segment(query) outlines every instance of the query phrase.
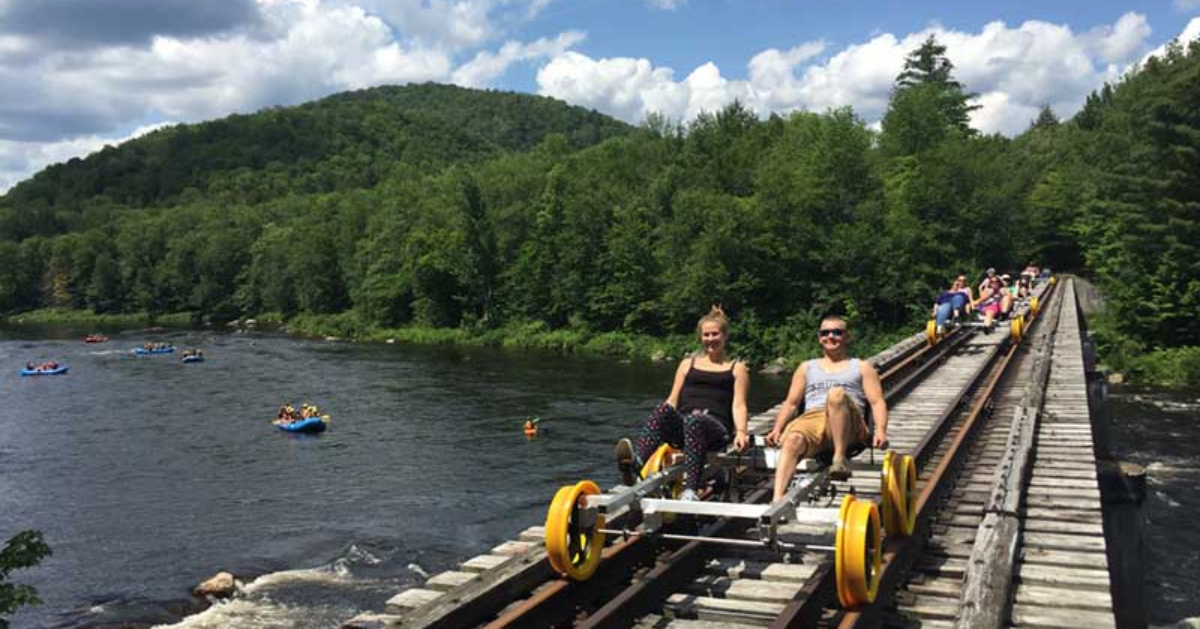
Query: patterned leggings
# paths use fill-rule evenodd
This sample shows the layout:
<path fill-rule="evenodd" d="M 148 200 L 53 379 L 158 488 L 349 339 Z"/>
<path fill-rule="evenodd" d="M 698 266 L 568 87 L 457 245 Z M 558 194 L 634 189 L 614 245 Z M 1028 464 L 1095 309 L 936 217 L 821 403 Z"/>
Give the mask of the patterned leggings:
<path fill-rule="evenodd" d="M 643 426 L 636 444 L 637 456 L 639 467 L 652 456 L 659 445 L 665 442 L 677 448 L 682 444 L 685 455 L 685 487 L 698 490 L 707 452 L 717 450 L 728 444 L 731 439 L 728 429 L 720 419 L 701 411 L 693 411 L 686 416 L 682 415 L 666 401 L 655 408 L 647 421 Z"/>

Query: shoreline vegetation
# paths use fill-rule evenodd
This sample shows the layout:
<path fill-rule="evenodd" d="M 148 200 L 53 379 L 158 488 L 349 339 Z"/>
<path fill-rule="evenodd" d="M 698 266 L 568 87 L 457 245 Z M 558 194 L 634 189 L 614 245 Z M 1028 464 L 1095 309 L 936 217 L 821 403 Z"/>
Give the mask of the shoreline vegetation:
<path fill-rule="evenodd" d="M 91 325 L 102 326 L 108 325 L 125 326 L 138 324 L 176 326 L 187 326 L 192 324 L 194 316 L 189 312 L 158 314 L 144 312 L 120 313 L 96 313 L 92 310 L 59 308 L 43 308 L 4 316 L 4 321 L 10 325 L 62 325 L 85 326 Z"/>
<path fill-rule="evenodd" d="M 515 323 L 493 328 L 467 327 L 444 328 L 415 325 L 396 327 L 384 327 L 368 324 L 354 311 L 330 315 L 301 314 L 288 320 L 278 313 L 266 313 L 229 322 L 200 322 L 194 314 L 186 312 L 164 314 L 132 313 L 100 314 L 80 309 L 41 309 L 5 316 L 8 325 L 51 325 L 94 326 L 147 324 L 179 327 L 248 328 L 278 329 L 288 335 L 362 342 L 422 345 L 451 345 L 465 347 L 497 347 L 515 350 L 549 351 L 558 353 L 662 361 L 677 360 L 696 350 L 695 335 L 675 335 L 657 336 L 624 332 L 598 332 L 579 325 L 553 330 L 541 322 Z M 787 349 L 773 352 L 762 349 L 764 340 L 747 338 L 745 342 L 732 344 L 742 358 L 755 367 L 770 372 L 789 372 L 801 361 L 819 355 L 815 340 L 808 349 L 799 341 Z M 870 356 L 914 333 L 916 329 L 879 332 L 867 329 L 855 342 L 856 354 Z M 735 321 L 732 336 L 735 342 L 744 332 Z M 781 336 L 781 330 L 768 330 L 773 336 Z"/>
<path fill-rule="evenodd" d="M 695 349 L 693 335 L 657 336 L 625 332 L 592 331 L 582 324 L 553 330 L 541 322 L 514 323 L 498 327 L 438 327 L 418 325 L 385 327 L 369 324 L 354 310 L 332 315 L 301 314 L 289 319 L 278 313 L 266 313 L 229 322 L 202 323 L 196 313 L 95 313 L 91 310 L 51 308 L 7 315 L 3 320 L 10 325 L 130 326 L 140 324 L 179 327 L 252 327 L 277 328 L 290 335 L 361 342 L 488 347 L 660 361 L 677 360 Z M 1105 313 L 1096 313 L 1092 326 L 1101 364 L 1127 384 L 1173 388 L 1200 385 L 1200 346 L 1146 349 L 1115 332 Z M 741 357 L 755 367 L 770 372 L 789 372 L 801 361 L 818 355 L 816 344 L 805 348 L 802 335 L 786 334 L 780 328 L 750 333 L 735 322 L 732 337 L 740 340 Z M 859 325 L 856 354 L 870 356 L 916 331 L 909 329 L 881 332 Z M 786 339 L 783 345 L 772 344 L 771 338 Z"/>

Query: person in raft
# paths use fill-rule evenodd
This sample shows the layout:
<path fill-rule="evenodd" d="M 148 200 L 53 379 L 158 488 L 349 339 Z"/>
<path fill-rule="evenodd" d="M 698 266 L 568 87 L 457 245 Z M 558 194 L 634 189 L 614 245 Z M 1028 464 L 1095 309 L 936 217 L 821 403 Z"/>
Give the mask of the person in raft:
<path fill-rule="evenodd" d="M 679 498 L 683 500 L 697 500 L 705 460 L 708 452 L 722 449 L 731 442 L 741 451 L 749 446 L 748 417 L 746 397 L 749 386 L 749 373 L 745 363 L 727 356 L 728 320 L 720 306 L 713 306 L 709 312 L 698 321 L 697 330 L 703 351 L 681 361 L 677 367 L 671 391 L 667 399 L 656 407 L 642 427 L 635 447 L 627 437 L 617 441 L 616 453 L 623 483 L 630 486 L 636 481 L 636 473 L 664 442 L 683 450 L 685 457 L 685 489 Z"/>
<path fill-rule="evenodd" d="M 773 428 L 766 438 L 767 444 L 781 446 L 776 471 L 774 501 L 786 494 L 799 460 L 832 451 L 832 459 L 828 474 L 835 480 L 844 480 L 852 476 L 847 461 L 848 452 L 868 444 L 883 450 L 888 446 L 887 432 L 888 412 L 878 373 L 868 361 L 849 357 L 847 348 L 850 338 L 847 321 L 837 314 L 826 314 L 821 321 L 817 335 L 824 357 L 802 362 L 795 371 L 788 394 L 779 411 Z M 875 424 L 874 435 L 870 436 L 865 418 L 867 403 Z M 802 402 L 804 413 L 792 421 Z"/>

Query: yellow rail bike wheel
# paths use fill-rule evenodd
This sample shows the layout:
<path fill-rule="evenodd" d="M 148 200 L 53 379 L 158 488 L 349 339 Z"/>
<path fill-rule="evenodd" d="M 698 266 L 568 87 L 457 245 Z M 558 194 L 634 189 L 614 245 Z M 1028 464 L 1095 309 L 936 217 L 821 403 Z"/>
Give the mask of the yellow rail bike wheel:
<path fill-rule="evenodd" d="M 926 328 L 926 338 L 929 345 L 934 346 L 938 341 L 936 322 L 933 320 L 928 320 Z"/>
<path fill-rule="evenodd" d="M 1038 297 L 1034 296 L 1035 297 L 1031 297 L 1030 304 L 1030 314 L 1036 316 L 1040 309 L 1040 302 Z"/>
<path fill-rule="evenodd" d="M 888 536 L 903 537 L 911 535 L 915 526 L 916 512 L 916 466 L 911 456 L 888 451 L 885 456 L 881 477 L 882 517 L 882 525 Z"/>
<path fill-rule="evenodd" d="M 896 476 L 899 491 L 903 497 L 904 510 L 901 515 L 899 528 L 889 531 L 890 535 L 911 536 L 915 528 L 917 513 L 917 473 L 915 461 L 911 455 L 897 455 L 896 459 L 899 463 Z"/>
<path fill-rule="evenodd" d="M 587 580 L 593 575 L 600 561 L 605 537 L 603 532 L 604 518 L 597 514 L 594 522 L 585 526 L 582 522 L 581 508 L 585 506 L 587 496 L 601 493 L 599 487 L 591 480 L 584 480 L 573 486 L 565 486 L 559 489 L 551 503 L 545 526 L 547 555 L 553 569 L 561 574 L 578 581 Z"/>
<path fill-rule="evenodd" d="M 667 443 L 663 443 L 646 462 L 641 471 L 642 478 L 647 478 L 651 475 L 657 473 L 670 466 L 679 451 Z M 676 480 L 664 488 L 663 498 L 676 499 L 683 493 L 683 480 Z M 661 517 L 664 524 L 670 524 L 677 518 L 675 513 L 663 513 Z"/>
<path fill-rule="evenodd" d="M 901 526 L 900 522 L 902 517 L 900 498 L 896 489 L 898 485 L 895 479 L 897 468 L 896 462 L 898 455 L 890 450 L 885 452 L 881 472 L 881 503 L 882 525 L 889 535 L 899 530 Z"/>
<path fill-rule="evenodd" d="M 1057 283 L 1057 279 L 1056 276 L 1051 276 L 1049 279 L 1049 284 L 1053 286 Z"/>
<path fill-rule="evenodd" d="M 835 551 L 835 575 L 839 600 L 845 609 L 855 610 L 874 601 L 878 588 L 882 556 L 879 510 L 873 502 L 856 499 L 853 495 L 844 497 L 839 514 Z"/>
<path fill-rule="evenodd" d="M 1023 317 L 1019 316 L 1012 319 L 1010 323 L 1010 332 L 1013 343 L 1019 343 L 1022 337 L 1023 331 Z"/>

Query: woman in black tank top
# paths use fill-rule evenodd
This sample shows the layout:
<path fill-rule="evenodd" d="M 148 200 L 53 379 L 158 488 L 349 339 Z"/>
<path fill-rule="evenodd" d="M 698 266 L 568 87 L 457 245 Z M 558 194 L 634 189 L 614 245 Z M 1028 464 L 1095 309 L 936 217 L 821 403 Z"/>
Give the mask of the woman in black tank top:
<path fill-rule="evenodd" d="M 749 445 L 746 395 L 749 384 L 749 373 L 744 364 L 726 356 L 728 321 L 721 309 L 715 306 L 697 325 L 704 353 L 682 360 L 677 368 L 672 389 L 667 399 L 656 407 L 642 428 L 636 444 L 636 458 L 633 463 L 639 470 L 663 442 L 684 450 L 686 471 L 684 499 L 694 499 L 699 488 L 707 452 L 722 449 L 731 442 L 741 451 Z M 618 456 L 620 460 L 622 449 L 629 445 L 618 444 Z"/>

